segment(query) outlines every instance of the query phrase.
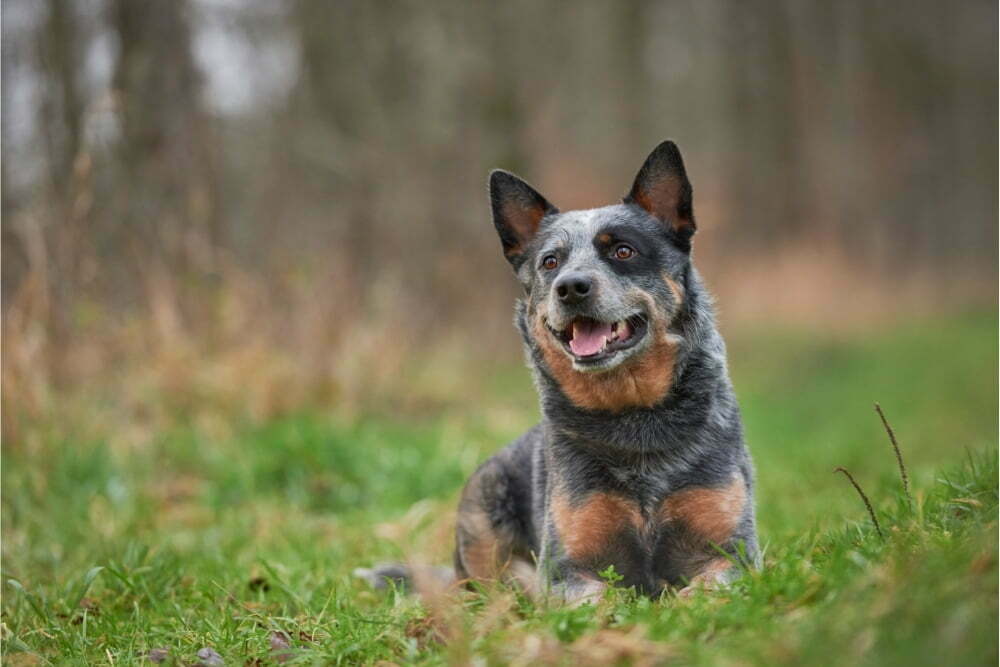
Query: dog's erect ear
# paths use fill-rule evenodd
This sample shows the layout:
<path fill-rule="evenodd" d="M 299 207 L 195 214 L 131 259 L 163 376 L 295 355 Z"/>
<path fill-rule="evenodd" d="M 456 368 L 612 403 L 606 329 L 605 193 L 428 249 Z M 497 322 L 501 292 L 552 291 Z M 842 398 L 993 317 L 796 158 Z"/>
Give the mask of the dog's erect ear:
<path fill-rule="evenodd" d="M 672 141 L 664 141 L 656 147 L 648 157 L 638 173 L 630 192 L 624 199 L 624 203 L 638 205 L 665 224 L 674 234 L 681 247 L 689 247 L 691 237 L 695 230 L 692 202 L 692 189 L 687 177 L 680 151 Z"/>
<path fill-rule="evenodd" d="M 493 170 L 490 175 L 489 186 L 493 220 L 502 243 L 505 256 L 516 268 L 519 264 L 525 248 L 538 231 L 542 218 L 550 214 L 559 213 L 557 209 L 527 183 L 511 173 L 501 170 Z"/>

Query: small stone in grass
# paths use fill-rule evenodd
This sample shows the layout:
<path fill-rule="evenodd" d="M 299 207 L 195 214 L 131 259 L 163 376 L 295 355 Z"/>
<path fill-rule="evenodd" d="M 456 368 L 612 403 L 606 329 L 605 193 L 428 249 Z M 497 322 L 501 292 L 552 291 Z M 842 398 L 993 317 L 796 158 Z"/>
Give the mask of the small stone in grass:
<path fill-rule="evenodd" d="M 270 636 L 270 644 L 273 658 L 279 662 L 285 662 L 292 658 L 293 654 L 288 650 L 291 648 L 288 635 L 282 632 L 272 632 Z"/>
<path fill-rule="evenodd" d="M 199 650 L 196 654 L 199 660 L 198 665 L 201 667 L 223 667 L 225 663 L 222 657 L 211 647 L 206 647 Z"/>
<path fill-rule="evenodd" d="M 169 651 L 164 648 L 153 648 L 146 655 L 147 660 L 154 663 L 163 663 L 169 656 Z"/>

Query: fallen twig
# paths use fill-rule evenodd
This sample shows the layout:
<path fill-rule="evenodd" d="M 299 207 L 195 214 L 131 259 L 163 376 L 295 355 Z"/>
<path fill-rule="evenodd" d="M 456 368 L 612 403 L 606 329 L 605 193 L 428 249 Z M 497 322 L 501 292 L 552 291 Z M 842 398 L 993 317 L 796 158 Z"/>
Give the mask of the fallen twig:
<path fill-rule="evenodd" d="M 841 472 L 847 477 L 862 499 L 872 520 L 877 533 L 883 540 L 885 539 L 873 508 L 867 496 L 855 480 L 849 471 L 842 467 L 837 467 L 833 472 Z"/>
<path fill-rule="evenodd" d="M 879 404 L 876 402 L 874 405 L 876 411 L 880 417 L 889 438 L 895 454 L 900 472 L 904 492 L 907 499 L 908 505 L 912 508 L 913 503 L 909 488 L 909 483 L 908 476 L 902 456 L 893 430 L 887 420 Z"/>

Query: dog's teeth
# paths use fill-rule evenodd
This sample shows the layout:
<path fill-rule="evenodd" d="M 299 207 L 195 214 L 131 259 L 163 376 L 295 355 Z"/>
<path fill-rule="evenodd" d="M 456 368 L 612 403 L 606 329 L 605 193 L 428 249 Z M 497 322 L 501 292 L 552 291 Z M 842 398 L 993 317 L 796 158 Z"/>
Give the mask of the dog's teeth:
<path fill-rule="evenodd" d="M 612 341 L 617 341 L 620 336 L 621 322 L 616 320 L 611 326 L 611 330 L 612 334 L 609 340 Z"/>

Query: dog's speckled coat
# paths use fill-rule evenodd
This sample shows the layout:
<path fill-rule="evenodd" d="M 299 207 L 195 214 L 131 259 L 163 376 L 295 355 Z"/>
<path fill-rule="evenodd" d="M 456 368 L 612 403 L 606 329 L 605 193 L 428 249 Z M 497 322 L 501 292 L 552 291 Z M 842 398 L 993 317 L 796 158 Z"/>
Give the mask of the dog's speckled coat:
<path fill-rule="evenodd" d="M 515 317 L 535 379 L 543 415 L 540 423 L 484 463 L 467 482 L 458 508 L 454 574 L 461 580 L 511 580 L 537 596 L 552 594 L 574 603 L 600 595 L 605 585 L 599 573 L 612 565 L 624 584 L 654 597 L 665 589 L 722 583 L 759 559 L 755 526 L 752 463 L 744 443 L 740 413 L 727 372 L 725 346 L 715 326 L 711 300 L 691 262 L 691 239 L 695 229 L 691 189 L 679 151 L 670 141 L 660 144 L 646 160 L 623 203 L 596 209 L 561 213 L 525 182 L 503 170 L 491 173 L 490 193 L 494 222 L 506 256 L 524 290 Z M 597 354 L 577 356 L 566 343 L 576 321 L 618 324 L 633 335 Z M 398 565 L 358 571 L 379 586 L 386 579 L 406 580 L 413 572 Z"/>
<path fill-rule="evenodd" d="M 695 229 L 690 188 L 679 152 L 673 142 L 664 142 L 648 157 L 624 203 L 597 209 L 560 213 L 530 186 L 508 172 L 494 171 L 489 182 L 495 222 L 505 253 L 525 291 L 515 313 L 541 401 L 543 421 L 483 464 L 466 484 L 459 508 L 455 561 L 458 578 L 510 578 L 534 592 L 552 591 L 571 601 L 598 595 L 604 585 L 598 573 L 613 564 L 625 584 L 655 596 L 665 588 L 726 581 L 741 563 L 752 564 L 759 558 L 754 516 L 752 463 L 744 443 L 739 410 L 727 372 L 725 346 L 715 326 L 711 300 L 691 262 L 691 237 Z M 638 312 L 647 319 L 643 340 L 595 365 L 576 359 L 555 335 L 579 316 L 607 322 L 622 320 Z M 584 300 L 567 304 L 556 295 L 561 276 L 583 276 L 590 286 Z M 614 250 L 625 243 L 635 254 L 620 260 Z"/>

